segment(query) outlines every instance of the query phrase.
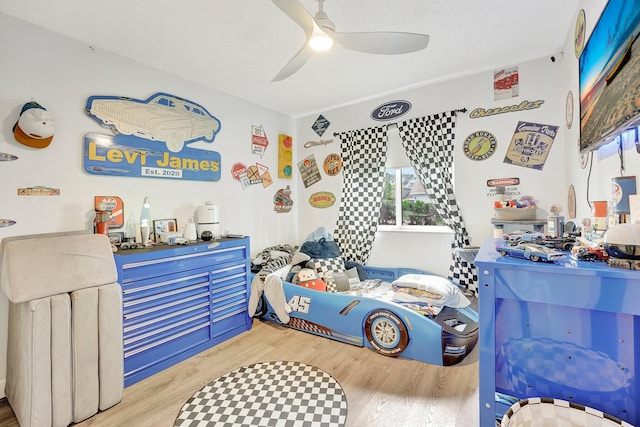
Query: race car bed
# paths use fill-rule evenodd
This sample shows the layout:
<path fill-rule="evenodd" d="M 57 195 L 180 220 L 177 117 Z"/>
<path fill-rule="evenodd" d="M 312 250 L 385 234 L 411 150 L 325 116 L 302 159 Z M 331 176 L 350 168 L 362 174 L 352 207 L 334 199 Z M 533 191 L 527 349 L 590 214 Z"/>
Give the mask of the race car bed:
<path fill-rule="evenodd" d="M 462 294 L 457 286 L 442 277 L 411 269 L 396 269 L 365 267 L 367 278 L 349 290 L 341 292 L 326 292 L 282 281 L 282 290 L 287 306 L 288 316 L 283 316 L 282 307 L 274 307 L 269 299 L 262 296 L 254 317 L 283 324 L 288 327 L 351 344 L 370 348 L 385 356 L 409 358 L 431 364 L 447 366 L 459 363 L 472 351 L 478 339 L 478 314 L 468 300 L 457 308 L 422 303 L 411 295 L 416 289 L 425 287 L 398 282 L 403 278 L 412 278 L 422 282 L 448 285 Z M 454 299 L 459 296 L 451 294 Z"/>

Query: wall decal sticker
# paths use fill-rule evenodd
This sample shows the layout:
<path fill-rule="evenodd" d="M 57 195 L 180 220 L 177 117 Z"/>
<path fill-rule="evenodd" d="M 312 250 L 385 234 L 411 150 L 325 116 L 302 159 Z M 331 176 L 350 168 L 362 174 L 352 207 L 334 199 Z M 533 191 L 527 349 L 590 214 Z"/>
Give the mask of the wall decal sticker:
<path fill-rule="evenodd" d="M 292 173 L 293 169 L 292 164 L 292 147 L 293 143 L 292 141 L 292 137 L 284 134 L 280 134 L 278 138 L 278 178 L 291 179 L 292 177 Z"/>
<path fill-rule="evenodd" d="M 585 44 L 586 25 L 585 12 L 582 8 L 578 13 L 576 21 L 575 31 L 574 36 L 574 42 L 575 52 L 576 58 L 580 58 L 583 49 Z"/>
<path fill-rule="evenodd" d="M 180 152 L 186 143 L 200 141 L 213 142 L 221 127 L 220 121 L 202 106 L 191 101 L 170 94 L 158 92 L 154 94 L 145 100 L 116 96 L 92 96 L 88 98 L 85 109 L 88 115 L 103 126 L 109 128 L 115 133 L 121 135 L 129 135 L 152 141 L 160 141 L 165 143 L 168 150 L 175 153 Z"/>
<path fill-rule="evenodd" d="M 269 186 L 273 183 L 273 181 L 269 172 L 269 168 L 265 165 L 258 163 L 256 163 L 256 165 L 258 172 L 263 188 L 265 188 Z"/>
<path fill-rule="evenodd" d="M 291 193 L 290 186 L 288 185 L 284 188 L 278 190 L 274 196 L 273 200 L 274 204 L 274 211 L 278 213 L 287 213 L 291 211 L 293 205 L 293 201 L 291 198 Z"/>
<path fill-rule="evenodd" d="M 487 186 L 490 187 L 500 187 L 498 186 L 504 187 L 508 186 L 519 185 L 520 183 L 520 179 L 518 178 L 496 178 L 498 179 L 493 179 L 487 180 Z"/>
<path fill-rule="evenodd" d="M 315 208 L 319 208 L 321 209 L 330 207 L 334 205 L 336 198 L 333 193 L 325 191 L 321 191 L 323 192 L 318 192 L 314 193 L 310 196 L 308 200 L 310 205 Z"/>
<path fill-rule="evenodd" d="M 109 228 L 121 228 L 124 224 L 124 211 L 123 202 L 121 198 L 117 196 L 94 196 L 94 209 L 97 211 L 109 211 Z"/>
<path fill-rule="evenodd" d="M 519 96 L 519 79 L 518 66 L 507 68 L 494 72 L 494 100 L 500 100 L 507 99 Z"/>
<path fill-rule="evenodd" d="M 20 196 L 60 196 L 60 189 L 53 188 L 42 186 L 35 186 L 32 187 L 18 188 L 16 193 Z"/>
<path fill-rule="evenodd" d="M 566 104 L 566 124 L 568 129 L 571 129 L 573 121 L 574 111 L 574 101 L 572 91 L 569 91 L 567 95 Z"/>
<path fill-rule="evenodd" d="M 301 178 L 306 188 L 318 182 L 322 179 L 313 153 L 302 161 L 298 163 L 298 166 L 300 173 Z"/>
<path fill-rule="evenodd" d="M 340 155 L 336 153 L 332 153 L 327 155 L 323 163 L 323 168 L 326 174 L 330 176 L 334 176 L 340 173 L 342 169 L 343 164 L 342 159 Z"/>
<path fill-rule="evenodd" d="M 310 148 L 316 146 L 322 146 L 330 144 L 334 142 L 334 140 L 333 139 L 323 140 L 325 139 L 321 139 L 317 141 L 309 141 L 304 144 L 304 148 Z"/>
<path fill-rule="evenodd" d="M 251 150 L 252 154 L 256 154 L 262 157 L 267 148 L 268 144 L 268 140 L 265 133 L 262 125 L 251 125 L 252 133 Z"/>
<path fill-rule="evenodd" d="M 513 136 L 504 159 L 504 163 L 540 170 L 542 170 L 558 130 L 558 126 L 549 125 L 527 122 L 518 122 Z"/>
<path fill-rule="evenodd" d="M 0 227 L 8 227 L 16 224 L 16 221 L 8 219 L 0 219 Z"/>
<path fill-rule="evenodd" d="M 324 116 L 320 115 L 318 117 L 312 126 L 312 129 L 315 131 L 317 135 L 321 137 L 325 131 L 326 131 L 330 124 L 330 123 Z"/>
<path fill-rule="evenodd" d="M 494 135 L 486 131 L 476 131 L 469 135 L 465 140 L 463 144 L 463 150 L 465 155 L 470 159 L 475 161 L 486 160 L 494 154 L 497 146 L 497 140 Z"/>
<path fill-rule="evenodd" d="M 370 117 L 375 120 L 379 121 L 383 121 L 390 120 L 397 118 L 407 113 L 411 109 L 412 105 L 410 102 L 402 100 L 397 100 L 395 101 L 388 102 L 377 107 L 371 112 Z"/>
<path fill-rule="evenodd" d="M 237 162 L 232 165 L 231 170 L 231 174 L 233 179 L 241 183 L 243 190 L 250 186 L 250 182 L 247 175 L 247 167 L 243 163 Z"/>
<path fill-rule="evenodd" d="M 572 184 L 569 186 L 567 203 L 568 205 L 568 210 L 569 218 L 571 219 L 576 217 L 576 198 L 575 189 L 573 185 Z"/>
<path fill-rule="evenodd" d="M 0 153 L 0 161 L 10 161 L 17 160 L 18 158 L 18 157 L 12 154 L 8 153 Z"/>
<path fill-rule="evenodd" d="M 518 185 L 520 185 L 520 179 L 516 177 L 517 178 L 496 178 L 487 180 L 486 186 L 490 188 L 486 195 L 486 196 L 494 200 L 500 195 L 500 200 L 518 199 L 521 194 Z"/>
<path fill-rule="evenodd" d="M 627 215 L 631 213 L 630 209 L 629 196 L 636 194 L 636 176 L 626 176 L 622 177 L 616 177 L 612 178 L 612 200 L 611 205 L 612 213 L 618 215 L 622 214 Z"/>
<path fill-rule="evenodd" d="M 131 136 L 122 135 L 118 136 L 93 133 L 89 133 L 84 136 L 84 151 L 83 156 L 85 172 L 96 175 L 111 175 L 150 178 L 164 178 L 178 180 L 219 181 L 221 172 L 221 158 L 218 152 L 185 147 L 178 154 L 163 150 L 155 141 L 151 141 Z"/>
<path fill-rule="evenodd" d="M 476 118 L 491 116 L 505 113 L 523 111 L 540 108 L 545 101 L 542 100 L 532 101 L 525 100 L 519 104 L 510 105 L 510 106 L 501 107 L 485 109 L 481 108 L 477 108 L 471 111 L 469 117 L 473 119 Z"/>

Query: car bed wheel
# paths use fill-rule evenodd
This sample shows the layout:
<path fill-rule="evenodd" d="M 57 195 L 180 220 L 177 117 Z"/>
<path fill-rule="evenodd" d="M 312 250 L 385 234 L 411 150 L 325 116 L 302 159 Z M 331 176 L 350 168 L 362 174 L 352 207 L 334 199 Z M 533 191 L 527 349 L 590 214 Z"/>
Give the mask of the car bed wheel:
<path fill-rule="evenodd" d="M 397 356 L 405 349 L 409 342 L 409 338 L 407 328 L 398 316 L 387 310 L 378 310 L 369 314 L 365 322 L 365 334 L 372 347 L 379 353 L 388 356 Z"/>
<path fill-rule="evenodd" d="M 507 251 L 502 250 L 498 252 L 500 253 L 499 254 L 502 256 L 507 256 Z"/>
<path fill-rule="evenodd" d="M 536 255 L 530 255 L 530 260 L 536 262 L 540 261 L 540 257 Z"/>

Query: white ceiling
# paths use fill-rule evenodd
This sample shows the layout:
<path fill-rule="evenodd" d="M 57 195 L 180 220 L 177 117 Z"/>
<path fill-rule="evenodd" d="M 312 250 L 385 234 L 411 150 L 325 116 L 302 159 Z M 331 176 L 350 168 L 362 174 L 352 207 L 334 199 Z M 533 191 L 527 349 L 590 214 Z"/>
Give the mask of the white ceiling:
<path fill-rule="evenodd" d="M 84 42 L 89 46 L 107 50 L 294 117 L 312 114 L 365 99 L 392 94 L 400 90 L 511 65 L 560 52 L 567 36 L 573 28 L 580 0 L 325 0 L 324 9 L 340 32 L 393 31 L 427 33 L 431 38 L 426 50 L 402 55 L 370 55 L 335 47 L 329 52 L 317 54 L 295 74 L 284 81 L 271 83 L 272 79 L 305 42 L 301 28 L 268 0 L 1 0 L 0 12 L 41 26 Z M 317 9 L 317 0 L 299 0 L 313 15 Z M 157 88 L 169 92 L 171 88 Z"/>

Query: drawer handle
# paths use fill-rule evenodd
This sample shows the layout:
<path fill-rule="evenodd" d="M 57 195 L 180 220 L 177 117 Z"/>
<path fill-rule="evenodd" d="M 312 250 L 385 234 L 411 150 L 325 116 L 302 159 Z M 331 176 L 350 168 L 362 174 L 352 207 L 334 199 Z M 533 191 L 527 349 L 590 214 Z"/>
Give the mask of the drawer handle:
<path fill-rule="evenodd" d="M 165 343 L 181 337 L 189 334 L 205 327 L 209 328 L 210 324 L 207 322 L 202 324 L 181 332 L 149 345 L 124 353 L 124 357 L 127 358 Z"/>
<path fill-rule="evenodd" d="M 179 294 L 196 289 L 201 288 L 208 285 L 207 283 L 199 283 L 184 288 L 180 288 L 167 292 L 161 293 L 147 297 L 130 300 L 124 302 L 123 307 L 131 307 L 139 304 L 164 298 L 170 296 Z"/>
<path fill-rule="evenodd" d="M 181 282 L 189 280 L 196 278 L 202 278 L 207 281 L 208 277 L 208 273 L 203 273 L 194 275 L 186 276 L 167 281 L 157 282 L 149 285 L 132 288 L 128 288 L 123 290 L 123 295 L 125 295 L 164 286 Z"/>
<path fill-rule="evenodd" d="M 179 322 L 173 323 L 141 335 L 129 338 L 125 337 L 124 342 L 125 347 L 129 345 L 148 338 L 159 334 L 166 331 L 192 322 L 203 317 L 208 317 L 208 312 L 206 312 L 183 320 Z"/>
<path fill-rule="evenodd" d="M 155 312 L 160 310 L 187 302 L 200 298 L 209 296 L 207 291 L 206 293 L 202 293 L 168 303 L 147 309 L 133 312 L 127 314 L 123 317 L 125 320 L 141 316 L 147 314 Z"/>
<path fill-rule="evenodd" d="M 135 325 L 125 326 L 123 329 L 124 333 L 130 332 L 153 324 L 161 322 L 168 319 L 201 309 L 206 307 L 208 309 L 209 305 L 209 301 L 204 303 L 198 304 L 184 309 L 161 316 L 142 322 L 134 324 Z M 127 316 L 124 316 L 124 319 L 127 320 Z"/>

